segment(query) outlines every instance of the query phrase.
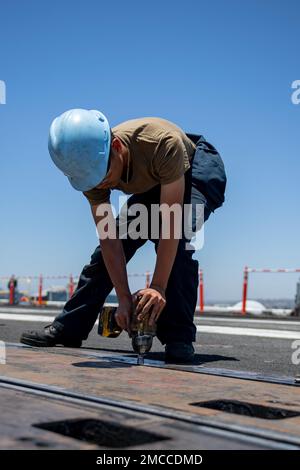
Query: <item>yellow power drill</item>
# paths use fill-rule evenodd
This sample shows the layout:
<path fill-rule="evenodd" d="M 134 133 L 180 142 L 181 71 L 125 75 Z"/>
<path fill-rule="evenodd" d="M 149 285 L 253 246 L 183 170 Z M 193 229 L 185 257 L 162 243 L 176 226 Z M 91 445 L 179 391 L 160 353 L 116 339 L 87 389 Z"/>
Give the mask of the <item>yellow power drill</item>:
<path fill-rule="evenodd" d="M 144 365 L 144 358 L 146 353 L 149 352 L 152 346 L 154 336 L 156 335 L 156 324 L 149 325 L 149 321 L 150 313 L 148 312 L 142 320 L 138 320 L 135 311 L 134 311 L 131 323 L 131 335 L 133 351 L 138 354 L 137 365 Z M 102 336 L 112 338 L 118 337 L 123 330 L 118 325 L 115 318 L 117 307 L 113 306 L 104 306 L 99 316 L 98 333 Z"/>

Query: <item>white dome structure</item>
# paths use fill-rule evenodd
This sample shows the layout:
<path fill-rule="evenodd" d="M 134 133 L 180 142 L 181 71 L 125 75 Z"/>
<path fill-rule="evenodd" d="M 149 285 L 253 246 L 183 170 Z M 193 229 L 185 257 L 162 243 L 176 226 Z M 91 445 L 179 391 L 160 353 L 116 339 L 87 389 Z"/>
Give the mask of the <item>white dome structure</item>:
<path fill-rule="evenodd" d="M 261 303 L 253 300 L 247 300 L 246 303 L 246 312 L 253 313 L 251 314 L 261 315 L 267 310 L 265 306 Z M 242 308 L 242 302 L 238 302 L 238 303 L 231 307 L 230 308 L 231 311 L 236 312 L 241 312 Z"/>

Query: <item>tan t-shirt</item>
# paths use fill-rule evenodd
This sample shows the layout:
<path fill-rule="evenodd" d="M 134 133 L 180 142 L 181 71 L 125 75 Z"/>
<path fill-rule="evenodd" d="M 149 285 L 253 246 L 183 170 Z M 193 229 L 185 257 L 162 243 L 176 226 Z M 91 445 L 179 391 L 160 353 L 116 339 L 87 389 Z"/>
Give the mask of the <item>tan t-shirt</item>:
<path fill-rule="evenodd" d="M 195 149 L 195 145 L 178 126 L 169 121 L 159 118 L 149 117 L 125 121 L 112 129 L 114 136 L 119 137 L 129 150 L 129 159 L 131 167 L 131 176 L 128 183 L 121 180 L 116 188 L 128 194 L 143 193 L 155 186 L 170 183 L 180 178 L 190 167 L 190 161 Z M 106 189 L 95 189 L 83 192 L 91 204 L 97 204 L 109 201 L 110 194 L 110 190 Z"/>

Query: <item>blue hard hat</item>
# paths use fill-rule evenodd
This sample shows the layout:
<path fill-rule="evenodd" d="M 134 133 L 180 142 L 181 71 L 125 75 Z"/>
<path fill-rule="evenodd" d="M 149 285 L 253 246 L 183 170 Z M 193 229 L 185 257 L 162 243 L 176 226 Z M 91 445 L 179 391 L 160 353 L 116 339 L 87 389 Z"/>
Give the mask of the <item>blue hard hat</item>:
<path fill-rule="evenodd" d="M 107 118 L 98 110 L 73 109 L 63 113 L 52 122 L 50 129 L 48 147 L 51 158 L 55 164 L 68 178 L 71 184 L 76 190 L 83 191 L 87 191 L 98 185 L 106 175 L 110 150 L 111 137 L 110 128 Z"/>

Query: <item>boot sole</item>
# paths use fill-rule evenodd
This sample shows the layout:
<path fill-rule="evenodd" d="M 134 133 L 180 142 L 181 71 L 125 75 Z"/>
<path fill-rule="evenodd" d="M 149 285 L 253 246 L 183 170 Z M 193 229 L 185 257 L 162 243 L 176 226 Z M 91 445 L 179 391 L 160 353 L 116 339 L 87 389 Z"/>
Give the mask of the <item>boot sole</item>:
<path fill-rule="evenodd" d="M 82 344 L 82 342 L 80 341 L 67 343 L 69 342 L 52 342 L 40 340 L 29 337 L 25 335 L 21 335 L 20 342 L 27 345 L 38 347 L 54 347 L 60 345 L 67 347 L 76 348 L 80 348 Z"/>

